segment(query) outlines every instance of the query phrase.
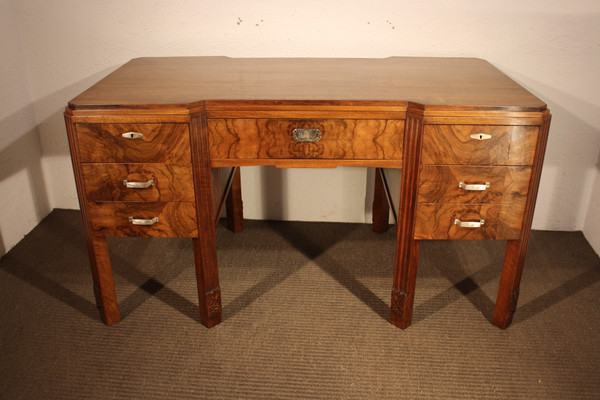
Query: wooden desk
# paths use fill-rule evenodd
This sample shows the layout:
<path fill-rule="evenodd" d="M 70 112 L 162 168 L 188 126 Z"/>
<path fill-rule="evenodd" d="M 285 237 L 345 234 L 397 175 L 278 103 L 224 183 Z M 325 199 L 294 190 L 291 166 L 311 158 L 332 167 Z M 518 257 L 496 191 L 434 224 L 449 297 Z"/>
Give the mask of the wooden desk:
<path fill-rule="evenodd" d="M 233 59 L 222 57 L 189 57 L 185 58 L 139 58 L 129 62 L 68 103 L 65 116 L 98 307 L 103 321 L 109 325 L 120 321 L 106 238 L 114 236 L 191 237 L 193 242 L 202 323 L 210 328 L 221 321 L 221 290 L 219 286 L 215 234 L 215 223 L 225 203 L 230 230 L 239 231 L 243 225 L 239 167 L 250 165 L 274 165 L 278 167 L 315 167 L 356 166 L 377 168 L 372 228 L 379 233 L 387 229 L 390 202 L 399 194 L 397 250 L 391 296 L 391 323 L 405 329 L 411 322 L 420 240 L 440 239 L 489 239 L 508 240 L 493 321 L 500 329 L 509 326 L 516 308 L 521 274 L 528 242 L 550 121 L 546 105 L 484 60 L 431 58 L 346 59 Z M 382 168 L 403 168 L 401 193 L 388 194 Z"/>

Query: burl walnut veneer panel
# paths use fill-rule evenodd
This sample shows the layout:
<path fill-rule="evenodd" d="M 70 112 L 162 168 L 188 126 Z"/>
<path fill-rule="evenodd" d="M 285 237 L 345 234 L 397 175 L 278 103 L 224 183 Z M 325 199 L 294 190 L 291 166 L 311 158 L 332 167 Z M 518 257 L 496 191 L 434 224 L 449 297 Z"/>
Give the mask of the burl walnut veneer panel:
<path fill-rule="evenodd" d="M 521 229 L 525 204 L 454 204 L 432 203 L 419 203 L 417 207 L 414 238 L 418 240 L 429 239 L 496 239 L 500 240 L 519 239 Z M 453 222 L 456 218 L 464 222 L 476 222 L 484 219 L 483 225 L 478 228 L 461 227 Z"/>
<path fill-rule="evenodd" d="M 116 236 L 120 237 L 127 236 L 156 237 L 198 237 L 198 230 L 195 203 L 191 202 L 89 202 L 89 209 L 92 226 L 95 232 L 104 236 Z M 133 225 L 129 219 L 131 217 L 138 219 L 152 219 L 157 217 L 159 221 L 150 226 L 140 225 Z"/>
<path fill-rule="evenodd" d="M 195 201 L 194 194 L 192 168 L 191 164 L 185 165 L 159 164 L 150 164 L 142 163 L 136 164 L 94 163 L 82 165 L 87 196 L 89 200 L 118 201 L 184 201 L 191 202 Z M 144 182 L 153 181 L 154 184 L 146 188 L 127 188 L 123 180 L 130 182 Z"/>
<path fill-rule="evenodd" d="M 539 127 L 535 126 L 495 126 L 489 125 L 485 126 L 471 125 L 425 125 L 423 135 L 423 147 L 422 164 L 516 165 L 532 165 L 536 146 Z M 472 138 L 471 135 L 479 135 L 486 134 L 492 136 L 488 139 L 480 140 Z"/>
<path fill-rule="evenodd" d="M 279 159 L 298 158 L 343 159 L 402 160 L 402 140 L 404 129 L 404 120 L 298 120 L 276 119 L 208 119 L 211 159 Z M 292 139 L 292 133 L 295 128 L 319 129 L 323 137 L 317 142 L 297 142 Z"/>
<path fill-rule="evenodd" d="M 421 167 L 420 180 L 418 192 L 418 202 L 425 203 L 524 203 L 526 199 L 532 167 L 516 166 L 460 166 L 456 165 L 450 166 L 439 166 L 427 165 Z M 489 182 L 489 187 L 484 190 L 466 190 L 458 186 L 461 182 L 468 184 L 484 185 Z"/>
<path fill-rule="evenodd" d="M 187 124 L 76 124 L 81 162 L 95 162 L 99 163 L 114 162 L 143 162 L 152 163 L 191 164 L 191 159 L 189 133 L 189 128 Z M 144 137 L 133 139 L 121 136 L 129 132 L 142 133 Z"/>

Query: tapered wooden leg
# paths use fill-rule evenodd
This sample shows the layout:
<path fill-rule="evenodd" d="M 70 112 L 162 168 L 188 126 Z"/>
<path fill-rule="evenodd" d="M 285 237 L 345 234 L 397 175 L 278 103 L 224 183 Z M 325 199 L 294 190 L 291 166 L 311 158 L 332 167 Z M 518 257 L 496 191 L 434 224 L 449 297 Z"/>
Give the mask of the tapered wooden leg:
<path fill-rule="evenodd" d="M 532 169 L 532 174 L 529 186 L 521 232 L 519 240 L 508 240 L 506 251 L 492 323 L 503 330 L 511 324 L 517 305 L 519 294 L 519 289 L 526 253 L 529 242 L 534 211 L 541 174 L 551 117 L 549 111 L 544 112 L 543 123 L 540 127 Z"/>
<path fill-rule="evenodd" d="M 527 245 L 528 240 L 508 240 L 505 256 L 493 318 L 492 323 L 503 330 L 511 324 L 518 300 L 520 282 L 522 274 Z"/>
<path fill-rule="evenodd" d="M 403 169 L 398 217 L 396 257 L 395 262 L 394 278 L 392 290 L 390 322 L 396 326 L 403 329 L 408 327 L 412 321 L 412 317 L 419 251 L 419 241 L 414 239 L 414 231 L 419 175 L 420 158 L 422 143 L 423 119 L 418 110 L 407 113 L 407 117 L 404 138 Z"/>
<path fill-rule="evenodd" d="M 239 167 L 235 167 L 235 171 L 233 177 L 230 189 L 226 199 L 227 228 L 233 232 L 239 232 L 243 230 L 243 206 L 241 190 L 241 173 Z"/>
<path fill-rule="evenodd" d="M 113 277 L 107 242 L 105 237 L 94 236 L 91 240 L 91 246 L 88 247 L 92 272 L 96 304 L 100 314 L 101 319 L 109 326 L 119 322 L 120 318 Z"/>
<path fill-rule="evenodd" d="M 373 222 L 372 228 L 374 232 L 381 233 L 386 232 L 389 228 L 389 213 L 390 209 L 384 184 L 381 174 L 382 172 L 380 168 L 376 168 L 375 173 L 374 194 L 372 218 Z"/>
<path fill-rule="evenodd" d="M 212 189 L 212 178 L 210 158 L 208 132 L 206 126 L 206 115 L 202 113 L 190 118 L 192 158 L 196 171 L 194 178 L 197 213 L 198 230 L 199 237 L 193 239 L 193 245 L 201 321 L 203 325 L 209 328 L 221 322 L 222 318 L 221 293 L 219 283 L 216 242 L 215 224 Z"/>

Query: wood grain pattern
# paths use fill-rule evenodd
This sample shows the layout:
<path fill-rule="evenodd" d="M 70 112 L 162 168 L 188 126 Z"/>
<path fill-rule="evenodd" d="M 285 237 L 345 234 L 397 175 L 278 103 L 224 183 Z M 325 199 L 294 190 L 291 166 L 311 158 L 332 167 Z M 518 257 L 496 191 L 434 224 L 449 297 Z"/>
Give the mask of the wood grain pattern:
<path fill-rule="evenodd" d="M 192 165 L 154 164 L 136 164 L 94 163 L 82 165 L 86 192 L 89 200 L 102 201 L 182 201 L 191 202 L 195 201 L 193 184 Z M 150 180 L 154 180 L 154 185 L 144 189 L 128 188 L 123 184 L 124 179 L 131 182 L 146 182 Z"/>
<path fill-rule="evenodd" d="M 404 136 L 403 168 L 398 216 L 396 253 L 392 293 L 392 304 L 390 316 L 390 322 L 397 327 L 404 329 L 411 325 L 414 300 L 419 248 L 419 241 L 414 239 L 415 219 L 417 203 L 417 192 L 419 179 L 422 144 L 423 122 L 422 109 L 415 108 L 408 110 Z"/>
<path fill-rule="evenodd" d="M 547 108 L 544 103 L 486 61 L 472 58 L 436 58 L 394 57 L 382 59 L 351 59 L 277 58 L 170 57 L 166 58 L 138 58 L 130 61 L 71 101 L 69 105 L 73 109 L 135 107 L 155 108 L 179 106 L 185 108 L 192 103 L 204 100 L 218 102 L 247 100 L 280 101 L 285 100 L 308 101 L 410 101 L 420 104 L 459 109 L 493 109 L 503 111 L 539 111 Z"/>
<path fill-rule="evenodd" d="M 189 129 L 187 124 L 84 124 L 76 124 L 81 162 L 102 163 L 140 162 L 151 163 L 191 164 Z M 144 137 L 137 139 L 130 139 L 124 138 L 120 135 L 127 132 L 138 132 L 143 133 Z"/>
<path fill-rule="evenodd" d="M 550 113 L 546 112 L 544 116 L 544 122 L 540 127 L 540 132 L 535 154 L 532 175 L 529 188 L 529 195 L 526 202 L 522 228 L 518 240 L 512 240 L 507 243 L 506 251 L 504 261 L 492 323 L 499 328 L 504 329 L 509 326 L 512 321 L 513 316 L 516 309 L 521 278 L 531 231 L 531 227 L 545 153 L 551 119 Z"/>
<path fill-rule="evenodd" d="M 414 238 L 418 240 L 428 239 L 439 239 L 443 240 L 452 239 L 515 239 L 519 237 L 521 229 L 525 204 L 454 204 L 432 203 L 419 203 L 417 207 Z M 485 222 L 481 228 L 463 228 L 453 223 L 456 218 L 462 221 L 478 221 L 482 218 Z"/>
<path fill-rule="evenodd" d="M 296 158 L 341 159 L 380 159 L 402 160 L 402 136 L 404 120 L 297 120 L 275 119 L 208 119 L 208 126 L 210 141 L 210 155 L 213 160 L 230 159 L 292 159 Z M 292 131 L 297 128 L 319 129 L 322 133 L 322 139 L 315 143 L 298 143 L 292 139 Z"/>
<path fill-rule="evenodd" d="M 527 193 L 531 171 L 531 167 L 497 166 L 492 167 L 482 166 L 436 166 L 429 165 L 421 167 L 420 181 L 418 195 L 418 201 L 422 203 L 524 203 L 527 197 Z M 490 187 L 482 191 L 469 191 L 458 187 L 460 182 L 468 184 L 481 184 L 490 183 Z"/>
<path fill-rule="evenodd" d="M 196 208 L 194 202 L 90 202 L 89 207 L 92 225 L 95 232 L 100 235 L 121 237 L 128 236 L 157 237 L 198 237 L 198 231 L 196 215 Z M 155 217 L 159 217 L 159 222 L 151 226 L 142 226 L 134 225 L 129 221 L 129 217 L 140 219 L 151 219 Z"/>
<path fill-rule="evenodd" d="M 422 164 L 493 165 L 532 165 L 537 141 L 538 127 L 524 126 L 448 125 L 425 125 L 423 137 L 423 149 Z M 470 134 L 484 133 L 491 135 L 491 139 L 479 141 L 470 138 Z"/>

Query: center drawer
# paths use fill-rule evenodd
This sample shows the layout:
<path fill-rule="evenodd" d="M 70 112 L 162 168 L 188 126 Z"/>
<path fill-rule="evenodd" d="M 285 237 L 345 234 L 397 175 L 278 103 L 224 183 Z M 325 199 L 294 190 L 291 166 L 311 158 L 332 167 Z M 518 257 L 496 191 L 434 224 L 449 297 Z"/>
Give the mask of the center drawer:
<path fill-rule="evenodd" d="M 303 120 L 279 119 L 211 119 L 207 121 L 210 140 L 211 159 L 216 160 L 239 159 L 341 159 L 369 160 L 401 160 L 404 128 L 404 120 L 366 120 L 344 119 Z"/>

